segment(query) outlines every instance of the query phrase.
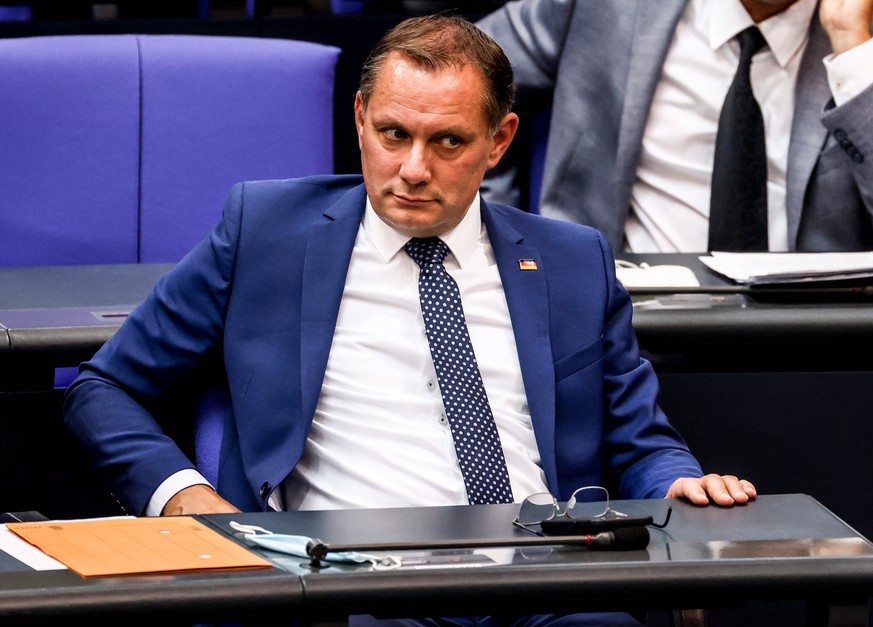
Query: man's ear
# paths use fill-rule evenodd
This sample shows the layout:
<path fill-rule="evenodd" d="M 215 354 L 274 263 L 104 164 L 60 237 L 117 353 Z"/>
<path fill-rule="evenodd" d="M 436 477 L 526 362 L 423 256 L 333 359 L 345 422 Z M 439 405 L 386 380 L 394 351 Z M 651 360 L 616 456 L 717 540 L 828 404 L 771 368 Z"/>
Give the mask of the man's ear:
<path fill-rule="evenodd" d="M 498 163 L 509 147 L 517 131 L 519 123 L 519 119 L 516 113 L 510 112 L 503 118 L 497 131 L 492 138 L 492 148 L 487 167 L 493 167 Z"/>
<path fill-rule="evenodd" d="M 363 119 L 363 114 L 364 110 L 362 97 L 360 91 L 357 91 L 355 99 L 354 108 L 355 124 L 358 138 L 359 148 L 360 150 L 362 147 Z"/>

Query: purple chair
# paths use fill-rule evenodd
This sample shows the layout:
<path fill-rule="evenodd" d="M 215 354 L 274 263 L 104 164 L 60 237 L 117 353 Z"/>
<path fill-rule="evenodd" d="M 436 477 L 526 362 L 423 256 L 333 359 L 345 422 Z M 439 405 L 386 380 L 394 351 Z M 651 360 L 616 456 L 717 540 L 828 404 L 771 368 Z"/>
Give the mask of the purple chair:
<path fill-rule="evenodd" d="M 137 262 L 138 256 L 139 98 L 138 51 L 133 37 L 64 37 L 2 38 L 0 44 L 0 160 L 0 266 L 62 265 Z"/>
<path fill-rule="evenodd" d="M 28 5 L 5 5 L 0 7 L 0 22 L 8 21 L 9 22 L 26 22 L 31 21 L 33 12 L 32 7 Z"/>
<path fill-rule="evenodd" d="M 333 172 L 333 110 L 334 76 L 340 49 L 309 42 L 256 38 L 175 36 L 139 37 L 142 87 L 140 262 L 177 261 L 208 233 L 219 218 L 224 199 L 232 185 L 240 180 L 285 178 Z"/>
<path fill-rule="evenodd" d="M 232 185 L 242 180 L 295 177 L 333 172 L 333 92 L 339 48 L 308 42 L 262 38 L 168 35 L 65 35 L 0 40 L 0 234 L 0 266 L 65 265 L 177 261 L 207 235 L 220 216 L 224 200 Z M 198 464 L 210 481 L 217 481 L 218 453 L 229 406 L 224 385 L 219 385 L 203 398 L 194 423 Z M 64 389 L 76 374 L 74 368 L 57 368 L 55 386 Z"/>
<path fill-rule="evenodd" d="M 240 180 L 294 177 L 333 171 L 333 89 L 339 48 L 308 42 L 278 39 L 187 35 L 65 35 L 0 39 L 0 171 L 0 266 L 62 265 L 177 261 L 210 231 L 220 216 L 223 200 L 232 185 Z"/>
<path fill-rule="evenodd" d="M 233 413 L 226 378 L 207 388 L 198 401 L 195 410 L 193 440 L 196 466 L 203 476 L 215 487 L 220 491 L 219 470 L 221 463 L 221 451 L 225 427 L 228 426 L 233 417 Z"/>
<path fill-rule="evenodd" d="M 331 13 L 336 14 L 358 14 L 363 13 L 367 0 L 330 0 L 330 5 Z"/>

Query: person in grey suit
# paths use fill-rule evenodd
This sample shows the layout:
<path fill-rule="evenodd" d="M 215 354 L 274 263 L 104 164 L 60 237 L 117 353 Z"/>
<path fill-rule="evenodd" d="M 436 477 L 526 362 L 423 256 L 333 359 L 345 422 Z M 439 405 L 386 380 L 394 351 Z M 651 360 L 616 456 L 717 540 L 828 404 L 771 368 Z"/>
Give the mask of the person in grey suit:
<path fill-rule="evenodd" d="M 751 84 L 763 111 L 768 157 L 768 230 L 770 251 L 845 251 L 873 249 L 873 44 L 871 40 L 872 0 L 516 0 L 486 16 L 477 24 L 498 41 L 511 59 L 521 93 L 544 92 L 551 97 L 550 127 L 539 206 L 539 213 L 599 228 L 617 252 L 699 252 L 707 250 L 710 186 L 717 122 L 721 106 L 736 69 L 739 48 L 733 36 L 754 22 L 769 44 L 753 58 Z M 482 190 L 487 200 L 525 206 L 517 182 L 528 153 L 506 155 L 500 165 L 487 175 Z M 521 110 L 523 125 L 532 121 Z"/>

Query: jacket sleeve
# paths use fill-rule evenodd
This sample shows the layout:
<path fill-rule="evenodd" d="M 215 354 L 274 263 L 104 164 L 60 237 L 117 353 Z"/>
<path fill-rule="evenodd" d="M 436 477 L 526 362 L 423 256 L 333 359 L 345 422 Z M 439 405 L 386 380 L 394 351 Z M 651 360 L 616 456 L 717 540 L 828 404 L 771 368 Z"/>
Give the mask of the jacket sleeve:
<path fill-rule="evenodd" d="M 604 471 L 610 483 L 618 484 L 618 498 L 662 498 L 677 477 L 702 477 L 703 471 L 684 439 L 671 424 L 658 403 L 659 383 L 651 363 L 641 355 L 632 323 L 633 307 L 629 294 L 616 278 L 614 258 L 606 240 L 602 237 L 601 246 L 604 252 L 606 277 L 609 289 L 604 335 L 605 343 L 605 388 Z"/>
<path fill-rule="evenodd" d="M 96 468 L 107 475 L 114 493 L 126 510 L 135 515 L 142 515 L 149 498 L 162 481 L 178 470 L 196 467 L 171 434 L 190 433 L 192 413 L 166 399 L 181 399 L 179 392 L 193 387 L 198 374 L 220 362 L 224 322 L 240 224 L 242 185 L 237 185 L 231 192 L 225 206 L 223 218 L 210 235 L 157 282 L 153 290 L 90 361 L 81 364 L 79 375 L 65 393 L 64 423 L 81 443 Z"/>

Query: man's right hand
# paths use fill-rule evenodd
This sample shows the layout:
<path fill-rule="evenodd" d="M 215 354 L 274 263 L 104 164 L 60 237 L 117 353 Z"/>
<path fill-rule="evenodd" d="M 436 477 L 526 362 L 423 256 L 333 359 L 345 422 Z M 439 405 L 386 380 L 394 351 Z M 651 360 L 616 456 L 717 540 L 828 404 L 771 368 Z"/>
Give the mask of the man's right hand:
<path fill-rule="evenodd" d="M 871 39 L 871 20 L 873 20 L 873 0 L 823 0 L 820 4 L 819 14 L 822 24 L 829 36 L 834 54 L 838 55 Z"/>
<path fill-rule="evenodd" d="M 166 504 L 161 514 L 163 516 L 206 514 L 237 513 L 241 511 L 222 498 L 210 486 L 201 484 L 188 487 L 175 494 Z"/>

